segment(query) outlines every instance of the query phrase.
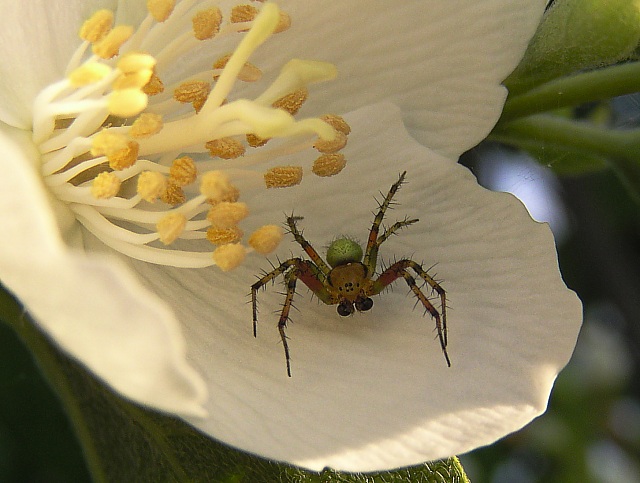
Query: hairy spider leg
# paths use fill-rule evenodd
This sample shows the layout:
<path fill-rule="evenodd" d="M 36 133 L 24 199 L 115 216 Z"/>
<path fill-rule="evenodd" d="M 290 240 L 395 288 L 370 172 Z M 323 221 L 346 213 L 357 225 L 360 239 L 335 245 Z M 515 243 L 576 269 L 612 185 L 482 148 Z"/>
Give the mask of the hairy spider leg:
<path fill-rule="evenodd" d="M 452 366 L 446 349 L 447 343 L 446 304 L 446 292 L 417 262 L 408 259 L 404 259 L 394 263 L 383 272 L 371 285 L 371 295 L 379 294 L 385 288 L 399 278 L 403 277 L 412 291 L 425 308 L 435 320 L 439 339 L 442 350 L 448 366 Z M 423 279 L 428 283 L 435 292 L 437 292 L 440 298 L 442 315 L 439 312 L 422 292 L 416 283 L 415 279 L 407 269 L 412 269 Z"/>
<path fill-rule="evenodd" d="M 288 216 L 286 221 L 291 233 L 294 237 L 297 243 L 300 245 L 323 275 L 323 281 L 327 281 L 330 270 L 331 270 L 321 257 L 308 241 L 304 237 L 301 231 L 297 230 L 296 222 L 304 218 L 300 217 Z"/>
<path fill-rule="evenodd" d="M 289 348 L 285 331 L 287 320 L 289 320 L 289 314 L 295 292 L 296 284 L 298 279 L 302 280 L 318 297 L 322 301 L 326 304 L 332 304 L 334 302 L 324 282 L 320 277 L 322 273 L 314 263 L 298 258 L 292 258 L 283 262 L 276 268 L 262 277 L 251 286 L 252 294 L 253 324 L 254 337 L 257 337 L 257 293 L 259 289 L 279 275 L 284 274 L 286 287 L 287 290 L 278 325 L 278 329 L 282 340 L 285 353 L 288 377 L 291 377 Z"/>
<path fill-rule="evenodd" d="M 394 196 L 403 182 L 407 171 L 403 171 L 400 175 L 398 180 L 391 187 L 388 193 L 380 205 L 379 210 L 374 219 L 369 235 L 363 260 L 363 264 L 367 267 L 368 275 L 372 276 L 375 272 L 377 261 L 378 251 L 380 244 L 401 226 L 394 228 L 397 224 L 394 224 L 391 229 L 386 232 L 382 235 L 383 240 L 378 242 L 379 229 L 387 209 L 391 203 Z"/>

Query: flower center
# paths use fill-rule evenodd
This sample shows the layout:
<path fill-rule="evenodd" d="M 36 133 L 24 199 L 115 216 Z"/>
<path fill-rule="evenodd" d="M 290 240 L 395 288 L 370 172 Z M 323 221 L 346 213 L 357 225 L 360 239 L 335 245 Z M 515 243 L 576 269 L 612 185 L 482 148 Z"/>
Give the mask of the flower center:
<path fill-rule="evenodd" d="M 113 26 L 113 12 L 100 10 L 84 23 L 79 33 L 83 41 L 69 62 L 66 78 L 41 90 L 34 103 L 33 138 L 42 155 L 41 171 L 47 185 L 57 198 L 66 203 L 80 223 L 109 247 L 136 259 L 169 266 L 196 268 L 216 265 L 224 271 L 234 268 L 252 251 L 265 254 L 275 249 L 282 237 L 282 229 L 268 224 L 252 233 L 245 244 L 241 223 L 251 208 L 241 201 L 241 189 L 266 189 L 293 186 L 302 182 L 302 166 L 280 166 L 277 160 L 290 154 L 315 153 L 311 171 L 318 176 L 331 176 L 341 171 L 346 161 L 341 152 L 351 128 L 338 115 L 299 119 L 295 116 L 309 94 L 308 85 L 334 78 L 337 70 L 329 63 L 293 59 L 284 65 L 276 79 L 251 100 L 234 96 L 234 87 L 259 82 L 263 72 L 247 60 L 270 36 L 289 29 L 291 19 L 274 4 L 264 4 L 259 11 L 251 5 L 238 5 L 224 16 L 221 9 L 193 1 L 152 0 L 147 2 L 148 14 L 137 28 L 125 25 Z M 203 48 L 212 53 L 218 45 L 237 40 L 234 52 L 213 59 L 203 68 Z"/>

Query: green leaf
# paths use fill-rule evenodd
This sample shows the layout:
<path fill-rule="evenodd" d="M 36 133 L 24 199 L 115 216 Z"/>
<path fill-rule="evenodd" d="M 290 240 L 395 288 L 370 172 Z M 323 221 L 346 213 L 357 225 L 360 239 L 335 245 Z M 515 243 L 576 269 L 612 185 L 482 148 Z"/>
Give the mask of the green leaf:
<path fill-rule="evenodd" d="M 601 66 L 609 65 L 632 57 L 640 39 L 640 4 L 634 0 L 557 0 L 545 15 L 520 64 L 504 83 L 512 93 L 519 93 L 558 77 Z"/>
<path fill-rule="evenodd" d="M 11 326 L 32 353 L 42 371 L 60 398 L 81 443 L 90 472 L 95 482 L 132 481 L 188 481 L 227 482 L 231 483 L 272 481 L 285 482 L 419 482 L 469 482 L 457 458 L 434 462 L 392 472 L 361 474 L 345 474 L 327 470 L 321 473 L 308 472 L 288 465 L 275 463 L 229 447 L 198 432 L 177 418 L 141 407 L 118 396 L 76 362 L 58 350 L 23 312 L 21 306 L 5 290 L 0 290 L 0 318 Z"/>

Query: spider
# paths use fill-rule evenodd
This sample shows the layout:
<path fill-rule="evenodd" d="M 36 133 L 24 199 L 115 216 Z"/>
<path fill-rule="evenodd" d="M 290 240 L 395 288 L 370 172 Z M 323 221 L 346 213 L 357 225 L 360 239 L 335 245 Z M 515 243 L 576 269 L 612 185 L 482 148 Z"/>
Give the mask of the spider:
<path fill-rule="evenodd" d="M 303 217 L 288 216 L 286 220 L 290 232 L 311 260 L 296 257 L 288 259 L 260 278 L 251 287 L 254 338 L 257 336 L 257 294 L 259 289 L 280 275 L 284 276 L 286 288 L 285 298 L 278 324 L 278 328 L 284 348 L 288 376 L 291 377 L 290 355 L 285 330 L 298 278 L 326 305 L 337 305 L 337 313 L 343 317 L 351 315 L 356 311 L 363 312 L 370 310 L 373 305 L 372 296 L 380 293 L 393 282 L 402 277 L 418 300 L 435 321 L 438 337 L 447 365 L 452 366 L 447 352 L 446 299 L 445 289 L 424 270 L 420 264 L 410 259 L 403 259 L 396 261 L 380 273 L 377 279 L 371 278 L 375 275 L 379 248 L 388 238 L 399 230 L 420 221 L 406 218 L 396 222 L 379 234 L 380 229 L 386 210 L 392 203 L 392 199 L 404 181 L 406 170 L 392 186 L 381 204 L 372 224 L 364 254 L 361 246 L 352 239 L 343 237 L 335 240 L 328 248 L 325 262 L 303 235 L 296 225 Z M 440 296 L 441 314 L 423 293 L 409 269 L 416 273 Z"/>

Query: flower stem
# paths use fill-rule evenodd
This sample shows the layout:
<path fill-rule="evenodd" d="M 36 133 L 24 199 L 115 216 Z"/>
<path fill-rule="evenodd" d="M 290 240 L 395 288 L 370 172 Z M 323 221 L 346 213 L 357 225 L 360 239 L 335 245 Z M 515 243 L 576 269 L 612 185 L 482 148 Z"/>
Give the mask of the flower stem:
<path fill-rule="evenodd" d="M 62 361 L 52 345 L 30 319 L 21 306 L 13 297 L 0 286 L 0 304 L 2 316 L 2 320 L 10 325 L 34 358 L 41 372 L 57 394 L 80 442 L 87 466 L 94 481 L 99 482 L 104 482 L 108 480 L 93 438 L 80 406 L 80 402 L 76 396 L 65 375 Z"/>
<path fill-rule="evenodd" d="M 632 62 L 624 64 L 611 66 L 562 78 L 548 82 L 523 94 L 508 98 L 498 125 L 504 124 L 510 121 L 539 113 L 566 107 L 576 106 L 588 102 L 607 99 L 640 91 L 640 62 Z"/>
<path fill-rule="evenodd" d="M 552 115 L 536 115 L 510 122 L 495 129 L 488 139 L 518 147 L 535 146 L 542 148 L 546 146 L 562 149 L 575 154 L 589 156 L 597 155 L 606 159 L 609 164 L 630 192 L 636 202 L 640 203 L 640 129 L 634 129 L 622 131 L 609 129 Z"/>

